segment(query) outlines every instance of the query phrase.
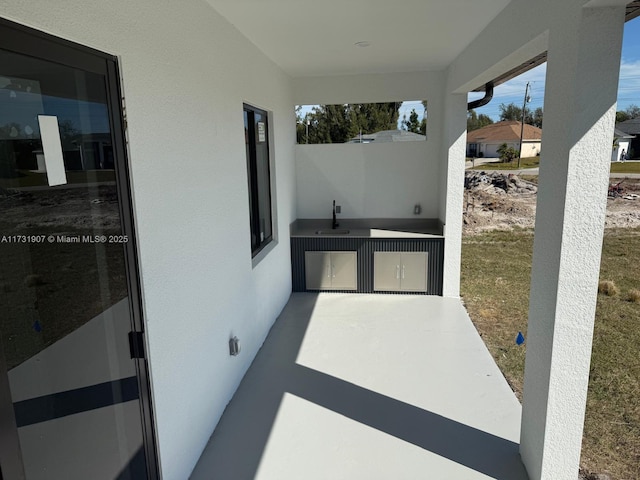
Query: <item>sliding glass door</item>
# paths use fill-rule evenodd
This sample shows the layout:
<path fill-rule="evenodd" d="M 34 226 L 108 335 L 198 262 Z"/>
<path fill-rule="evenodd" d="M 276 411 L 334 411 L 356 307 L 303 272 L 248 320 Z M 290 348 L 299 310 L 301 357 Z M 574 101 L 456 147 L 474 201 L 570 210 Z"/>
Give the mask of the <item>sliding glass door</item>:
<path fill-rule="evenodd" d="M 4 479 L 140 479 L 157 477 L 142 336 L 142 325 L 135 260 L 135 239 L 132 222 L 115 58 L 0 20 L 0 431 L 0 465 Z"/>

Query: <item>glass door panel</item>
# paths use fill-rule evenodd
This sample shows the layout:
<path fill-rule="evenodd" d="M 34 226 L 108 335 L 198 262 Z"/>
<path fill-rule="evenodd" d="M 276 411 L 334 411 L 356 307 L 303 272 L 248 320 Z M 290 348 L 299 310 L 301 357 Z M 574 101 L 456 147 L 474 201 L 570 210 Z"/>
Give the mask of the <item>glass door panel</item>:
<path fill-rule="evenodd" d="M 21 462 L 26 479 L 147 479 L 138 375 L 135 360 L 131 359 L 128 337 L 133 321 L 125 253 L 130 238 L 123 233 L 114 144 L 113 132 L 106 74 L 100 74 L 0 49 L 0 337 L 4 367 L 1 373 L 12 404 L 18 446 L 12 460 Z"/>

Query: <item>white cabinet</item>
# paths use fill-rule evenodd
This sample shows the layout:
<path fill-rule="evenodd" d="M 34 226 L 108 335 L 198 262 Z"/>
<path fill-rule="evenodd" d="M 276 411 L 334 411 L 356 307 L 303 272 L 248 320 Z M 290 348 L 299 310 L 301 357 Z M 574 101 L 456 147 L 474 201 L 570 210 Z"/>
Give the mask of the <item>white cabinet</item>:
<path fill-rule="evenodd" d="M 305 251 L 305 272 L 306 290 L 357 290 L 357 252 L 317 251 Z"/>
<path fill-rule="evenodd" d="M 390 291 L 419 292 L 423 293 L 427 291 L 427 272 L 428 256 L 427 252 L 374 252 L 374 291 Z"/>

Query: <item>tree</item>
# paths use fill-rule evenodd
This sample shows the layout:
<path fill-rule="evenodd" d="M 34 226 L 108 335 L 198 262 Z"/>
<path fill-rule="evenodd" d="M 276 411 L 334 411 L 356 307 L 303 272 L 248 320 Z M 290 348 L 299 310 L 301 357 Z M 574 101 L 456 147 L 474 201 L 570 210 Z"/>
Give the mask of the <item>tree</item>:
<path fill-rule="evenodd" d="M 541 128 L 542 128 L 543 116 L 543 111 L 541 107 L 537 107 L 533 113 L 533 115 L 530 124 L 536 127 Z"/>
<path fill-rule="evenodd" d="M 500 111 L 500 121 L 522 121 L 522 108 L 518 107 L 515 103 L 506 104 L 502 103 L 499 107 Z M 525 106 L 525 123 L 528 123 L 527 118 L 531 117 L 531 111 Z"/>
<path fill-rule="evenodd" d="M 620 123 L 626 121 L 630 119 L 629 115 L 624 111 L 617 111 L 616 114 L 616 123 Z"/>
<path fill-rule="evenodd" d="M 515 121 L 522 122 L 522 108 L 517 106 L 515 103 L 505 104 L 504 103 L 499 105 L 500 113 L 500 121 Z M 525 114 L 524 123 L 535 126 L 542 129 L 543 111 L 541 107 L 536 108 L 533 112 L 527 107 L 525 105 Z"/>
<path fill-rule="evenodd" d="M 640 117 L 640 107 L 634 104 L 630 104 L 624 111 L 616 111 L 616 123 L 623 122 L 632 119 Z"/>
<path fill-rule="evenodd" d="M 355 131 L 354 135 L 362 131 L 362 133 L 372 133 L 383 130 L 396 130 L 399 116 L 399 102 L 388 102 L 386 103 L 350 104 L 345 106 L 350 115 L 351 121 Z"/>
<path fill-rule="evenodd" d="M 640 107 L 634 104 L 630 104 L 625 110 L 625 112 L 629 117 L 629 119 L 632 119 L 640 117 Z"/>
<path fill-rule="evenodd" d="M 395 102 L 386 103 L 331 105 L 321 105 L 317 106 L 303 118 L 300 113 L 300 109 L 297 109 L 297 143 L 307 143 L 306 133 L 308 121 L 308 143 L 312 144 L 327 143 L 342 143 L 346 142 L 360 133 L 366 134 L 384 130 L 396 129 L 399 115 L 398 111 L 399 103 Z"/>
<path fill-rule="evenodd" d="M 518 157 L 519 157 L 519 151 L 512 147 L 508 147 L 506 143 L 504 143 L 498 147 L 497 152 L 500 156 L 500 160 L 504 163 L 509 162 Z"/>
<path fill-rule="evenodd" d="M 403 117 L 402 126 L 403 129 L 413 133 L 420 134 L 425 134 L 426 130 L 426 119 L 419 120 L 418 113 L 413 108 L 407 121 L 406 115 Z"/>
<path fill-rule="evenodd" d="M 298 144 L 307 143 L 306 132 L 306 125 L 308 118 L 308 113 L 303 117 L 301 113 L 302 106 L 296 106 L 295 110 L 296 114 L 296 141 Z"/>
<path fill-rule="evenodd" d="M 494 123 L 492 119 L 488 116 L 484 114 L 478 115 L 473 109 L 468 111 L 467 120 L 467 131 L 472 131 L 486 126 Z"/>

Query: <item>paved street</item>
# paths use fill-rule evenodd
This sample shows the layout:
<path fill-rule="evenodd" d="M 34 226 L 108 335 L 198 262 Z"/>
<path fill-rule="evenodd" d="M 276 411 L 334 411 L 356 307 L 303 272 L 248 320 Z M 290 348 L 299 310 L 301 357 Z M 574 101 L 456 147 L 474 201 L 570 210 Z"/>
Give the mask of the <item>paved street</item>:
<path fill-rule="evenodd" d="M 496 172 L 503 173 L 509 173 L 517 175 L 539 175 L 539 168 L 532 168 L 512 170 L 494 169 L 490 168 L 492 163 L 496 163 L 497 159 L 490 158 L 488 159 L 475 159 L 475 166 L 477 167 L 483 165 L 487 165 L 487 168 L 482 170 L 488 173 Z M 625 178 L 640 179 L 640 173 L 611 173 L 609 178 Z M 470 169 L 473 168 L 472 162 L 468 161 L 466 163 L 466 169 Z"/>

